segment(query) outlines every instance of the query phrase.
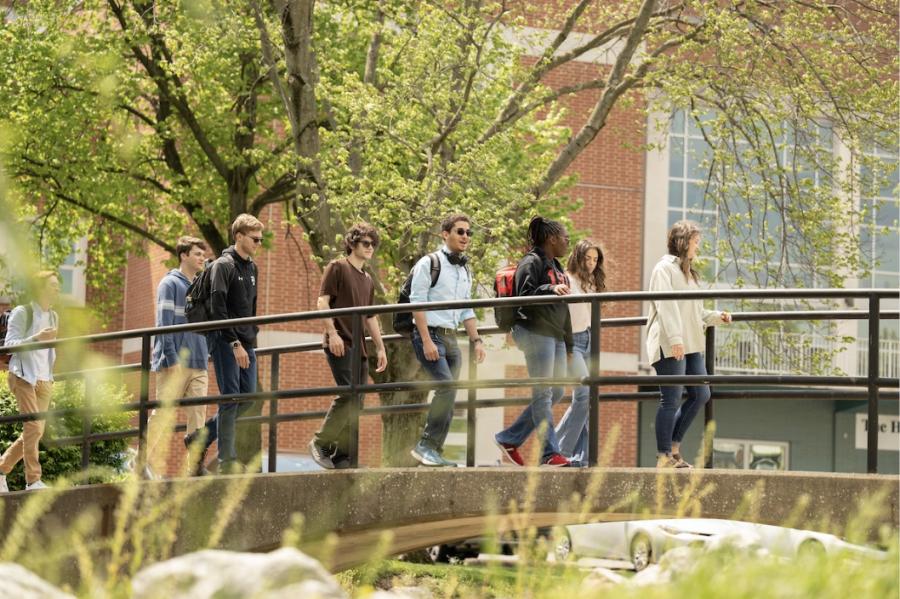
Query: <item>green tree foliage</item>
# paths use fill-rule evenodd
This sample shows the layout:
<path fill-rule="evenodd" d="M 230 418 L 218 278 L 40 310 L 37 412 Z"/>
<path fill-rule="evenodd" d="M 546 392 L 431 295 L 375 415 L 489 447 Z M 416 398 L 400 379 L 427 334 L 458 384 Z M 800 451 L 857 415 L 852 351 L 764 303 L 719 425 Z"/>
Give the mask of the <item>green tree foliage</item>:
<path fill-rule="evenodd" d="M 39 451 L 43 479 L 48 483 L 60 477 L 72 477 L 81 470 L 81 445 L 50 445 L 45 441 L 80 435 L 83 430 L 83 418 L 76 410 L 85 407 L 85 386 L 81 381 L 58 382 L 54 385 L 51 409 L 66 410 L 61 416 L 48 421 Z M 124 439 L 96 441 L 91 444 L 90 466 L 108 469 L 108 473 L 93 478 L 94 482 L 104 482 L 114 480 L 125 464 L 128 441 Z M 96 433 L 124 430 L 128 428 L 130 415 L 124 412 L 96 411 L 91 418 L 91 432 Z M 90 401 L 92 405 L 124 403 L 130 399 L 126 389 L 109 384 L 101 384 L 94 397 L 103 397 L 103 401 Z M 6 377 L 0 377 L 0 416 L 18 415 L 17 403 L 7 384 Z M 22 433 L 22 423 L 0 425 L 0 445 L 4 450 Z M 20 490 L 25 488 L 24 467 L 21 462 L 7 477 L 10 489 Z"/>

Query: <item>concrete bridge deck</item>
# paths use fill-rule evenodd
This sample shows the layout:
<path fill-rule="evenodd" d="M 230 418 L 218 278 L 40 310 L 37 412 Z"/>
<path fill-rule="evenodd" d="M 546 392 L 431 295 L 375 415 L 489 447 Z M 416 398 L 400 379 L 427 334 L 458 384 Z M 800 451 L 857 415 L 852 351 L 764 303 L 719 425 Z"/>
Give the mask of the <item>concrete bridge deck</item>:
<path fill-rule="evenodd" d="M 879 511 L 868 524 L 868 534 L 874 539 L 880 526 L 899 527 L 900 476 L 718 470 L 666 471 L 630 468 L 586 469 L 488 468 L 410 469 L 367 469 L 303 473 L 213 477 L 152 482 L 96 485 L 33 493 L 11 493 L 3 498 L 2 535 L 9 533 L 17 517 L 29 518 L 26 503 L 39 496 L 46 507 L 30 526 L 29 534 L 60 540 L 79 518 L 89 518 L 88 535 L 96 539 L 111 537 L 120 518 L 136 523 L 153 509 L 159 520 L 146 528 L 177 526 L 171 554 L 176 555 L 203 548 L 230 503 L 235 509 L 217 547 L 245 551 L 266 551 L 278 547 L 295 514 L 303 514 L 303 548 L 319 554 L 329 545 L 333 571 L 368 561 L 385 530 L 393 532 L 387 554 L 480 535 L 493 526 L 503 530 L 591 521 L 662 517 L 704 517 L 746 520 L 842 533 L 866 498 L 876 498 Z"/>

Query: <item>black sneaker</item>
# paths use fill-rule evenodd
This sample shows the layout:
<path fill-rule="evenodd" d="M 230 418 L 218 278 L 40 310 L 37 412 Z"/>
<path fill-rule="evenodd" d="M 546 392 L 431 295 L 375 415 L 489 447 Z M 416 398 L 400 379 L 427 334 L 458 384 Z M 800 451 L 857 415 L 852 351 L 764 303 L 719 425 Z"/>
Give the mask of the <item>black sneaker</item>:
<path fill-rule="evenodd" d="M 332 458 L 332 462 L 334 466 L 334 469 L 347 469 L 351 468 L 351 462 L 349 456 L 337 455 Z"/>
<path fill-rule="evenodd" d="M 317 464 L 324 469 L 335 469 L 335 464 L 332 460 L 332 457 L 326 453 L 324 449 L 316 443 L 315 438 L 308 443 L 310 455 Z"/>

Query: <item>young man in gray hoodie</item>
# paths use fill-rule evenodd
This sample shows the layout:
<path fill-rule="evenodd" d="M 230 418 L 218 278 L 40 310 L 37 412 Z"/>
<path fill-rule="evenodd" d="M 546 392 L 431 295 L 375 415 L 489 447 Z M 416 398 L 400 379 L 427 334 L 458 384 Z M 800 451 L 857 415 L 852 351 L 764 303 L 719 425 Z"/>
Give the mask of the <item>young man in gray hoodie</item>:
<path fill-rule="evenodd" d="M 156 335 L 154 340 L 151 369 L 157 373 L 156 388 L 157 401 L 169 403 L 187 397 L 202 397 L 208 395 L 208 353 L 206 337 L 201 334 L 188 332 Z M 187 290 L 196 275 L 203 269 L 208 246 L 202 239 L 183 235 L 176 244 L 176 253 L 179 259 L 179 267 L 168 272 L 159 283 L 157 290 L 156 313 L 156 327 L 186 324 L 185 309 Z M 164 464 L 153 463 L 163 458 L 156 451 L 162 439 L 168 439 L 164 426 L 167 420 L 153 410 L 148 425 L 147 465 L 143 473 L 146 478 L 154 478 L 152 466 L 161 470 Z M 184 407 L 187 419 L 186 426 L 188 435 L 204 426 L 206 419 L 206 405 Z"/>

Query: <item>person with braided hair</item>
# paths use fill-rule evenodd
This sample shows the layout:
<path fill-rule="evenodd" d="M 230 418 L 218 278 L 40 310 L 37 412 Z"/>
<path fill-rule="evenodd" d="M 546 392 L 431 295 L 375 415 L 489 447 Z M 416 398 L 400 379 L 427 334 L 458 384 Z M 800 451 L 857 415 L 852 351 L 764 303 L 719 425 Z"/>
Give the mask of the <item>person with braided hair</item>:
<path fill-rule="evenodd" d="M 558 303 L 542 305 L 522 306 L 517 309 L 511 333 L 516 345 L 524 351 L 529 378 L 564 378 L 567 373 L 567 356 L 573 352 L 571 317 L 567 304 Z M 563 224 L 538 216 L 529 223 L 528 234 L 532 248 L 518 264 L 514 278 L 515 296 L 526 297 L 540 295 L 569 295 L 570 282 L 558 258 L 567 254 L 569 239 Z M 532 401 L 511 426 L 495 435 L 495 440 L 504 455 L 515 464 L 524 466 L 524 461 L 518 449 L 536 429 L 544 436 L 541 461 L 542 466 L 566 467 L 571 464 L 561 453 L 553 423 L 552 406 L 560 400 L 563 394 L 562 386 L 537 386 L 532 389 Z"/>

